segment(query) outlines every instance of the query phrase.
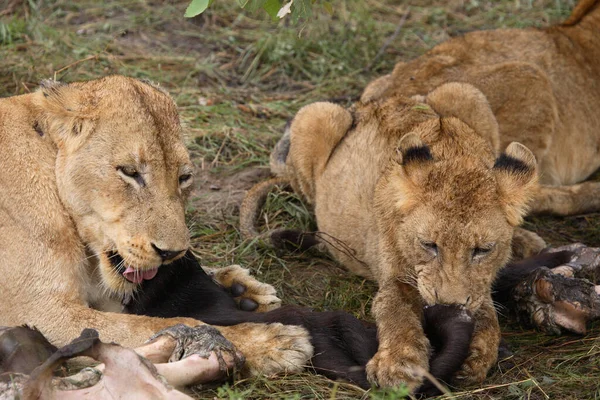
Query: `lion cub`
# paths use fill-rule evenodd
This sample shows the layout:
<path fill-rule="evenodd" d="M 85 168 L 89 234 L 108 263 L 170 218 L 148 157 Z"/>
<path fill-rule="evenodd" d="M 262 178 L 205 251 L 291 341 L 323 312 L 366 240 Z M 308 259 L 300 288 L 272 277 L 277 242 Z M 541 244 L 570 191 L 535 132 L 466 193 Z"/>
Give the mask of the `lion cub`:
<path fill-rule="evenodd" d="M 491 299 L 491 285 L 498 271 L 510 258 L 512 237 L 524 214 L 537 186 L 537 167 L 534 155 L 524 145 L 514 142 L 497 158 L 490 139 L 497 129 L 496 121 L 487 101 L 481 92 L 469 84 L 450 83 L 441 86 L 422 99 L 410 99 L 397 94 L 379 102 L 359 105 L 351 112 L 331 103 L 314 103 L 300 110 L 290 127 L 291 140 L 285 171 L 294 189 L 314 205 L 319 230 L 344 243 L 347 247 L 332 242 L 328 250 L 352 272 L 377 280 L 379 288 L 372 310 L 378 326 L 380 345 L 377 353 L 367 366 L 368 377 L 382 386 L 393 386 L 403 382 L 415 389 L 422 383 L 422 370 L 427 370 L 430 347 L 421 323 L 423 306 L 439 304 L 461 304 L 473 314 L 476 324 L 470 354 L 459 375 L 471 380 L 481 381 L 496 358 L 500 335 L 496 314 Z M 439 113 L 440 105 L 457 96 L 469 113 Z"/>
<path fill-rule="evenodd" d="M 533 29 L 474 32 L 442 44 L 413 61 L 397 64 L 392 74 L 379 78 L 367 86 L 359 102 L 349 110 L 330 103 L 315 103 L 300 109 L 272 156 L 272 171 L 314 206 L 317 223 L 329 251 L 352 272 L 377 280 L 379 289 L 373 305 L 380 341 L 378 352 L 366 367 L 370 380 L 386 387 L 404 383 L 413 389 L 422 382 L 430 348 L 422 328 L 423 307 L 435 304 L 461 304 L 475 317 L 475 329 L 469 355 L 457 377 L 469 382 L 481 382 L 496 359 L 500 333 L 490 293 L 493 280 L 512 255 L 525 256 L 538 252 L 545 244 L 537 235 L 517 228 L 531 203 L 533 211 L 572 214 L 600 209 L 600 183 L 580 183 L 600 166 L 600 94 L 600 43 L 596 38 L 600 23 L 600 0 L 582 0 L 565 24 L 544 30 Z M 240 219 L 242 232 L 252 234 L 256 200 L 268 185 L 252 190 L 243 205 Z M 538 168 L 543 185 L 538 186 Z"/>

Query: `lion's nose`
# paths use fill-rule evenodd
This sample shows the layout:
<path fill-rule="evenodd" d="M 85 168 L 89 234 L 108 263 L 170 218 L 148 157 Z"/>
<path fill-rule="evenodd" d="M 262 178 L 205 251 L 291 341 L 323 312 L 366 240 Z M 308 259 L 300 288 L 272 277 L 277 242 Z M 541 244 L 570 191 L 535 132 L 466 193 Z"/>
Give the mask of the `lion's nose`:
<path fill-rule="evenodd" d="M 178 256 L 182 253 L 186 251 L 187 250 L 165 250 L 161 249 L 154 244 L 152 244 L 153 249 L 154 249 L 161 258 L 164 261 L 168 261 L 173 259 Z"/>

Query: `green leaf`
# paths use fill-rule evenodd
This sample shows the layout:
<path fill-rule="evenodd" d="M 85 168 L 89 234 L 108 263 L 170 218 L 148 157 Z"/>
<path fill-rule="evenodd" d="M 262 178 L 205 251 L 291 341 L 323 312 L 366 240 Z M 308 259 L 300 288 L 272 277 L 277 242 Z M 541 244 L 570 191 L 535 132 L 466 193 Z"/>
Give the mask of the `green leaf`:
<path fill-rule="evenodd" d="M 239 1 L 240 6 L 244 9 L 252 13 L 264 6 L 265 0 L 242 0 L 244 1 Z"/>
<path fill-rule="evenodd" d="M 294 0 L 292 7 L 292 13 L 291 17 L 293 22 L 296 23 L 301 19 L 305 19 L 305 20 L 310 18 L 312 14 L 312 4 L 311 0 Z"/>
<path fill-rule="evenodd" d="M 184 16 L 188 18 L 191 18 L 196 16 L 200 14 L 206 10 L 209 5 L 210 1 L 211 0 L 192 0 L 190 4 L 188 6 L 185 12 Z"/>
<path fill-rule="evenodd" d="M 264 4 L 263 3 L 263 8 L 269 15 L 273 20 L 277 20 L 277 14 L 280 8 L 281 8 L 281 4 L 280 0 L 266 0 Z"/>
<path fill-rule="evenodd" d="M 430 111 L 431 109 L 428 105 L 424 104 L 417 104 L 412 107 L 413 110 L 417 110 Z"/>
<path fill-rule="evenodd" d="M 325 10 L 329 15 L 333 15 L 334 11 L 332 4 L 329 2 L 325 2 L 324 1 L 323 6 Z"/>

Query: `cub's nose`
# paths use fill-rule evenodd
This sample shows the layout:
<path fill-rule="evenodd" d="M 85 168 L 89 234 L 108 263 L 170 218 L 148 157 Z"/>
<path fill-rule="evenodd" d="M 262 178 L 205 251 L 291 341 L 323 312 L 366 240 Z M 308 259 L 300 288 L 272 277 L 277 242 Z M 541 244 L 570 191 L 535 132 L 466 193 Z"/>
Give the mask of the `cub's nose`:
<path fill-rule="evenodd" d="M 152 242 L 152 247 L 161 258 L 164 261 L 169 261 L 175 258 L 186 251 L 187 250 L 165 250 L 161 249 L 154 244 Z"/>

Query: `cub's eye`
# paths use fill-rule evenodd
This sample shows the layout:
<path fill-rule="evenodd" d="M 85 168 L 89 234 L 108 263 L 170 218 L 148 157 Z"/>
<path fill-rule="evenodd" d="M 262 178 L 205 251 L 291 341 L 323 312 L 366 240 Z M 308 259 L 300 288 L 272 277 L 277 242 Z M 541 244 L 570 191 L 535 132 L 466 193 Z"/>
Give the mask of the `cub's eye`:
<path fill-rule="evenodd" d="M 491 244 L 484 247 L 477 247 L 472 250 L 472 257 L 474 260 L 483 258 L 484 257 L 491 253 L 494 247 L 494 244 Z"/>
<path fill-rule="evenodd" d="M 190 174 L 182 174 L 179 178 L 179 184 L 182 185 L 186 184 L 187 183 L 192 180 L 192 175 Z"/>
<path fill-rule="evenodd" d="M 116 168 L 118 169 L 117 170 L 123 174 L 134 179 L 140 175 L 138 171 L 133 167 L 129 166 L 120 166 Z"/>
<path fill-rule="evenodd" d="M 421 246 L 421 247 L 431 254 L 431 255 L 436 256 L 438 255 L 438 247 L 436 243 L 434 242 L 421 240 L 419 241 Z"/>
<path fill-rule="evenodd" d="M 132 166 L 118 166 L 116 169 L 121 176 L 135 180 L 140 186 L 145 186 L 145 182 L 142 176 L 136 168 Z"/>

